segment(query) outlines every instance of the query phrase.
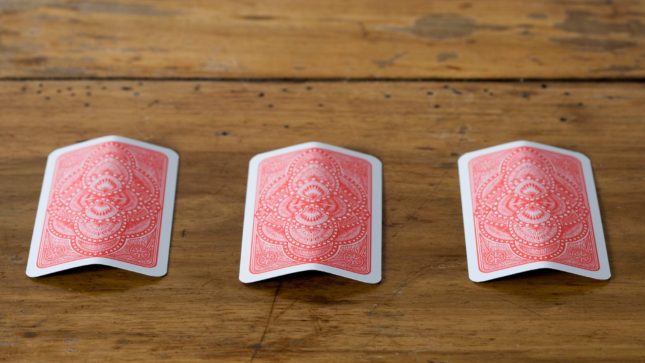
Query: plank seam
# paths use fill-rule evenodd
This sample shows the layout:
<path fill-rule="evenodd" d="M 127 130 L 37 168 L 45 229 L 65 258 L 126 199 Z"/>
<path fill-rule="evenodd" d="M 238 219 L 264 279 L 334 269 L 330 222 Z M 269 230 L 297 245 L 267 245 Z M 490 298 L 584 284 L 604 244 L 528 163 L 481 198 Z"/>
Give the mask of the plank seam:
<path fill-rule="evenodd" d="M 52 81 L 114 81 L 177 82 L 216 82 L 255 83 L 369 83 L 424 83 L 428 82 L 475 83 L 543 83 L 547 82 L 554 83 L 645 83 L 645 77 L 631 78 L 471 78 L 443 78 L 439 77 L 417 78 L 360 77 L 356 78 L 329 78 L 325 77 L 289 78 L 272 77 L 260 78 L 238 78 L 216 77 L 131 77 L 111 76 L 109 77 L 0 77 L 0 81 L 7 82 Z"/>

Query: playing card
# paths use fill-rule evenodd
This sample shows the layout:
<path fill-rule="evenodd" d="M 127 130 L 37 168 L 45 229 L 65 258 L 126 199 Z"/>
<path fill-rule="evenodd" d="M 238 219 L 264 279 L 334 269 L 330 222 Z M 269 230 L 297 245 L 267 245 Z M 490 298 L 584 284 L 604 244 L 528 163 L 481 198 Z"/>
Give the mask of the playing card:
<path fill-rule="evenodd" d="M 598 279 L 609 279 L 610 273 L 602 226 L 590 160 L 580 153 L 526 141 L 518 141 L 465 154 L 459 160 L 459 171 L 469 274 L 471 280 L 478 282 L 540 268 L 550 268 Z"/>
<path fill-rule="evenodd" d="M 106 136 L 55 150 L 49 155 L 35 223 L 26 274 L 32 278 L 75 267 L 96 264 L 112 266 L 152 276 L 166 275 L 178 163 L 178 155 L 169 149 L 118 136 Z"/>
<path fill-rule="evenodd" d="M 381 165 L 379 160 L 369 155 L 321 143 L 311 142 L 256 155 L 250 163 L 239 279 L 246 283 L 306 270 L 322 271 L 369 283 L 378 283 L 381 278 L 381 208 L 382 198 Z"/>

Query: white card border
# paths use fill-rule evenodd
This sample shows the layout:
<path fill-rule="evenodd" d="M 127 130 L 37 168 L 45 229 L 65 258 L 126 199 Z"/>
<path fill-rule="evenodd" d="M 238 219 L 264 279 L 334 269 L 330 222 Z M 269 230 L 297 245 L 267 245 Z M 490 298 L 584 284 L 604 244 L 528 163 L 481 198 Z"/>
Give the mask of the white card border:
<path fill-rule="evenodd" d="M 48 157 L 34 227 L 26 272 L 28 277 L 37 277 L 77 267 L 91 265 L 105 265 L 156 277 L 164 276 L 167 272 L 168 266 L 169 250 L 172 228 L 179 156 L 174 150 L 156 145 L 120 136 L 110 135 L 89 140 L 57 149 L 50 153 Z M 74 261 L 46 268 L 38 268 L 36 263 L 42 235 L 46 208 L 51 188 L 51 182 L 56 162 L 59 156 L 64 153 L 86 147 L 110 141 L 119 142 L 136 146 L 163 153 L 168 159 L 168 163 L 160 239 L 159 252 L 156 267 L 147 268 L 124 262 L 101 257 L 97 257 Z"/>
<path fill-rule="evenodd" d="M 308 142 L 259 154 L 250 159 L 247 186 L 244 223 L 241 252 L 239 278 L 242 283 L 249 283 L 303 271 L 321 271 L 367 283 L 375 284 L 381 281 L 382 271 L 382 163 L 375 156 L 319 142 Z M 253 233 L 253 218 L 255 211 L 256 186 L 258 167 L 260 162 L 270 157 L 313 147 L 324 149 L 360 158 L 369 162 L 372 167 L 372 258 L 371 263 L 372 269 L 370 273 L 365 275 L 347 271 L 337 268 L 314 263 L 304 264 L 280 269 L 255 275 L 249 271 L 251 241 Z"/>
<path fill-rule="evenodd" d="M 611 277 L 603 228 L 590 159 L 582 153 L 529 141 L 515 141 L 478 150 L 464 154 L 458 160 L 462 209 L 467 255 L 469 278 L 475 282 L 481 282 L 536 269 L 549 268 L 605 281 Z M 478 266 L 471 195 L 470 190 L 470 182 L 468 166 L 469 161 L 476 157 L 490 153 L 520 146 L 527 146 L 572 156 L 581 162 L 592 220 L 592 229 L 595 237 L 600 267 L 598 271 L 591 271 L 548 261 L 542 262 L 537 262 L 505 269 L 489 273 L 481 272 Z"/>

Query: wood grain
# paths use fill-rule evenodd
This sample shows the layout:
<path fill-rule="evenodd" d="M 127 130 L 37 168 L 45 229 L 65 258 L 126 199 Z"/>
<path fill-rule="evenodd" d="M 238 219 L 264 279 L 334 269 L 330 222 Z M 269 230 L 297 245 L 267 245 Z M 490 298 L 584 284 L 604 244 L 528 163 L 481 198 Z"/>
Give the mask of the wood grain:
<path fill-rule="evenodd" d="M 496 83 L 354 82 L 344 83 L 142 82 L 0 82 L 0 191 L 0 361 L 14 362 L 59 361 L 284 361 L 527 362 L 577 361 L 622 362 L 645 360 L 644 224 L 645 132 L 645 86 L 634 83 Z M 320 273 L 305 273 L 249 285 L 240 284 L 237 278 L 248 160 L 256 153 L 309 140 L 317 140 L 373 154 L 384 162 L 384 280 L 380 285 L 368 285 Z M 554 271 L 533 272 L 484 284 L 471 283 L 467 276 L 456 161 L 463 152 L 518 139 L 528 139 L 584 152 L 592 159 L 614 277 L 606 283 Z M 105 134 L 119 134 L 171 147 L 180 153 L 180 171 L 168 276 L 155 279 L 111 268 L 84 268 L 39 279 L 27 279 L 24 272 L 46 155 L 54 148 Z"/>
<path fill-rule="evenodd" d="M 243 1 L 105 0 L 101 1 L 55 0 L 5 0 L 0 2 L 0 77 L 200 77 L 245 78 L 514 78 L 638 78 L 644 76 L 645 42 L 645 3 L 640 0 L 597 1 L 551 0 L 530 2 L 510 0 L 448 1 L 401 0 L 397 1 L 342 0 L 324 1 Z"/>

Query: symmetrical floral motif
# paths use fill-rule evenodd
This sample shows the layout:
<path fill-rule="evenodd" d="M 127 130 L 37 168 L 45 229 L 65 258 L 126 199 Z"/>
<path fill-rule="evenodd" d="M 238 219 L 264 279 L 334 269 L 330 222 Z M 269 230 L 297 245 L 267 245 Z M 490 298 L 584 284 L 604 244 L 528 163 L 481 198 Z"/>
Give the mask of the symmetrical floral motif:
<path fill-rule="evenodd" d="M 475 226 L 480 258 L 479 263 L 481 271 L 488 272 L 536 261 L 554 261 L 592 270 L 598 269 L 598 260 L 588 256 L 597 256 L 591 223 L 583 176 L 579 161 L 572 157 L 530 147 L 520 147 L 489 155 L 485 155 L 471 160 L 469 165 L 473 191 Z"/>
<path fill-rule="evenodd" d="M 369 273 L 370 217 L 371 165 L 365 160 L 317 148 L 312 148 L 288 154 L 264 160 L 260 165 L 254 222 L 253 260 L 251 270 L 256 273 L 304 263 L 321 263 L 360 273 Z"/>
<path fill-rule="evenodd" d="M 163 201 L 164 176 L 166 171 L 167 160 L 163 154 L 119 142 L 108 142 L 61 155 L 57 162 L 46 214 L 46 222 L 38 263 L 40 268 L 89 257 L 107 257 L 147 267 L 155 266 L 159 239 L 159 223 Z"/>

